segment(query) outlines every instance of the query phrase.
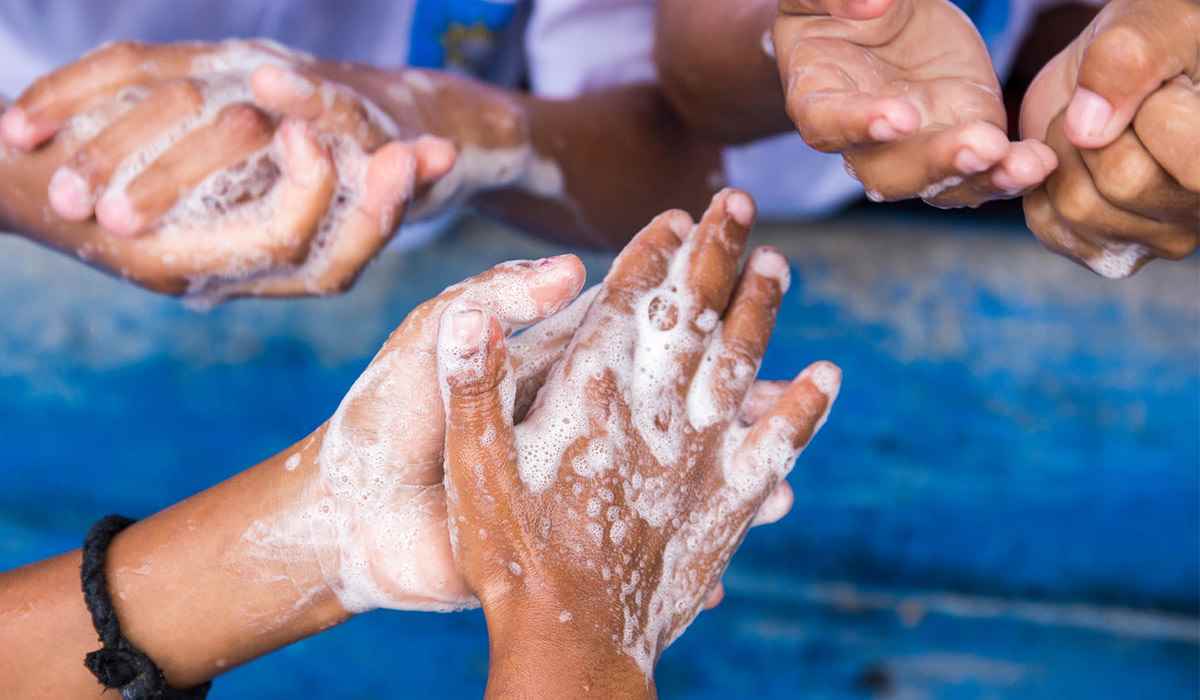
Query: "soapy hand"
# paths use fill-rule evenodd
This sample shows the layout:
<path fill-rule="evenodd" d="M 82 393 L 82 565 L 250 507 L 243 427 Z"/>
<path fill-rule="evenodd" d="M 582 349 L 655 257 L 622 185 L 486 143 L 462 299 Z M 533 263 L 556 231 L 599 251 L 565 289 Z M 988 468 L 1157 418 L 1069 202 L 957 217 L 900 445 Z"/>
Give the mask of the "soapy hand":
<path fill-rule="evenodd" d="M 578 296 L 586 273 L 577 257 L 566 255 L 537 261 L 505 263 L 450 288 L 415 309 L 393 333 L 345 397 L 333 417 L 282 459 L 285 468 L 307 476 L 309 483 L 300 502 L 284 504 L 273 516 L 261 519 L 242 537 L 253 557 L 275 560 L 297 559 L 297 549 L 317 554 L 325 578 L 346 609 L 354 612 L 375 608 L 450 610 L 475 604 L 453 562 L 447 536 L 443 482 L 444 417 L 437 382 L 435 351 L 439 318 L 448 306 L 462 302 L 487 311 L 509 331 L 533 325 L 511 343 L 518 415 L 523 415 L 580 324 L 596 292 Z M 776 382 L 757 382 L 742 410 L 749 416 L 759 416 L 782 389 Z M 791 507 L 792 492 L 783 484 L 755 524 L 774 522 Z"/>
<path fill-rule="evenodd" d="M 205 294 L 212 296 L 325 294 L 345 289 L 392 234 L 410 202 L 451 170 L 457 153 L 451 142 L 427 135 L 416 118 L 399 123 L 361 92 L 331 77 L 355 74 L 350 68 L 325 64 L 266 42 L 227 42 L 220 44 L 111 44 L 35 82 L 1 117 L 0 217 L 33 237 L 159 292 Z"/>
<path fill-rule="evenodd" d="M 813 364 L 788 385 L 755 396 L 752 386 L 789 278 L 786 260 L 772 248 L 754 251 L 739 279 L 738 264 L 755 210 L 746 194 L 727 189 L 717 195 L 698 225 L 683 211 L 666 212 L 649 224 L 618 257 L 561 360 L 556 364 L 526 416 L 518 400 L 521 362 L 518 343 L 505 343 L 505 319 L 470 299 L 455 300 L 442 315 L 436 356 L 446 410 L 446 490 L 455 560 L 487 613 L 494 659 L 488 695 L 506 696 L 502 667 L 514 647 L 543 648 L 552 640 L 557 653 L 583 646 L 589 670 L 615 663 L 637 672 L 642 689 L 660 653 L 683 631 L 716 589 L 727 563 L 759 511 L 768 511 L 795 459 L 823 423 L 840 386 L 840 370 L 828 363 Z M 535 674 L 527 665 L 513 673 Z"/>
<path fill-rule="evenodd" d="M 1200 242 L 1200 4 L 1192 0 L 1115 0 L 1106 5 L 1075 41 L 1043 68 L 1031 86 L 1022 104 L 1021 129 L 1024 136 L 1044 140 L 1055 150 L 1060 166 L 1042 186 L 1025 196 L 1024 205 L 1028 226 L 1049 249 L 1083 264 L 1104 277 L 1127 277 L 1155 258 L 1179 259 L 1191 254 Z"/>
<path fill-rule="evenodd" d="M 774 49 L 786 95 L 788 113 L 808 144 L 819 151 L 842 153 L 848 171 L 862 182 L 868 196 L 877 201 L 918 197 L 937 207 L 977 206 L 989 200 L 1015 197 L 1040 184 L 1056 165 L 1053 152 L 1035 139 L 1011 144 L 1006 135 L 1006 116 L 997 79 L 985 45 L 968 18 L 947 0 L 781 0 L 773 34 Z"/>

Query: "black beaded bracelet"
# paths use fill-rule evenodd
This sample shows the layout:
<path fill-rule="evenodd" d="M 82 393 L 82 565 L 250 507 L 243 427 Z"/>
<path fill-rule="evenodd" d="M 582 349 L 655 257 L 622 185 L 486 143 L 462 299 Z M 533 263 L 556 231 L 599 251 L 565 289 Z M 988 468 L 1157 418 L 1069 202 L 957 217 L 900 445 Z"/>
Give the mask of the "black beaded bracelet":
<path fill-rule="evenodd" d="M 85 538 L 82 551 L 81 577 L 84 599 L 103 648 L 86 654 L 85 665 L 105 688 L 118 690 L 124 700 L 204 700 L 211 686 L 211 681 L 187 690 L 175 689 L 167 686 L 164 675 L 154 662 L 124 637 L 110 596 L 105 567 L 109 545 L 115 536 L 135 521 L 119 515 L 108 515 L 94 524 Z"/>

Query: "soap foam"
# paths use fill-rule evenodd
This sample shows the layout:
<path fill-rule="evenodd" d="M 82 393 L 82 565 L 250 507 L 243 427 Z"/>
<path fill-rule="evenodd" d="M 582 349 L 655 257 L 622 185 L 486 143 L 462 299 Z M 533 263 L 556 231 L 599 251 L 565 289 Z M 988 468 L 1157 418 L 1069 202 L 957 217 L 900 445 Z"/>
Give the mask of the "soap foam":
<path fill-rule="evenodd" d="M 1086 261 L 1087 265 L 1098 274 L 1109 279 L 1123 279 L 1129 277 L 1137 269 L 1137 265 L 1150 256 L 1149 251 L 1141 245 L 1135 244 L 1107 244 L 1102 249 L 1100 255 Z"/>

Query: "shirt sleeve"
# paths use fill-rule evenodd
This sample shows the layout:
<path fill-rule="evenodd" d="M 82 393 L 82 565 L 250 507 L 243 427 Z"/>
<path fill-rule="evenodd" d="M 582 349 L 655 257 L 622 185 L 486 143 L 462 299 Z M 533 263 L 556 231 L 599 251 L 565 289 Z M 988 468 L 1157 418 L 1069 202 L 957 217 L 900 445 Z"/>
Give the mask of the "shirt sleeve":
<path fill-rule="evenodd" d="M 651 0 L 535 0 L 525 38 L 531 87 L 534 94 L 554 98 L 572 97 L 584 92 L 617 85 L 656 81 L 657 75 L 653 57 L 656 3 Z"/>

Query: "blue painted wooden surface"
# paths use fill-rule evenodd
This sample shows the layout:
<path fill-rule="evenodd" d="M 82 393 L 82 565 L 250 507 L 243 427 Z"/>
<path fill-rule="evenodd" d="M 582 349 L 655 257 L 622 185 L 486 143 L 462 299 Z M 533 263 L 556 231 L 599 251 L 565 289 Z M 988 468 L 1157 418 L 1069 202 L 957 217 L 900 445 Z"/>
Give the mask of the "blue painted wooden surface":
<path fill-rule="evenodd" d="M 1015 224 L 962 226 L 963 218 L 905 219 L 858 215 L 828 226 L 761 228 L 757 240 L 778 245 L 793 258 L 794 283 L 762 373 L 784 378 L 819 357 L 841 364 L 846 379 L 834 416 L 793 473 L 797 509 L 783 524 L 753 532 L 730 572 L 728 603 L 703 618 L 665 658 L 660 675 L 664 697 L 1087 697 L 1196 697 L 1200 684 L 1200 263 L 1156 264 L 1126 283 L 1108 283 L 1045 253 Z M 0 565 L 7 568 L 75 546 L 90 521 L 104 512 L 150 513 L 280 450 L 325 418 L 389 331 L 415 303 L 495 261 L 561 251 L 478 224 L 418 254 L 385 256 L 346 298 L 297 302 L 241 302 L 200 315 L 84 270 L 76 264 L 15 241 L 0 241 L 0 294 L 7 308 L 0 334 Z M 217 684 L 216 698 L 287 695 L 469 697 L 480 691 L 487 665 L 484 632 L 478 615 L 373 614 L 232 673 Z M 594 278 L 604 272 L 608 257 L 585 255 Z"/>

